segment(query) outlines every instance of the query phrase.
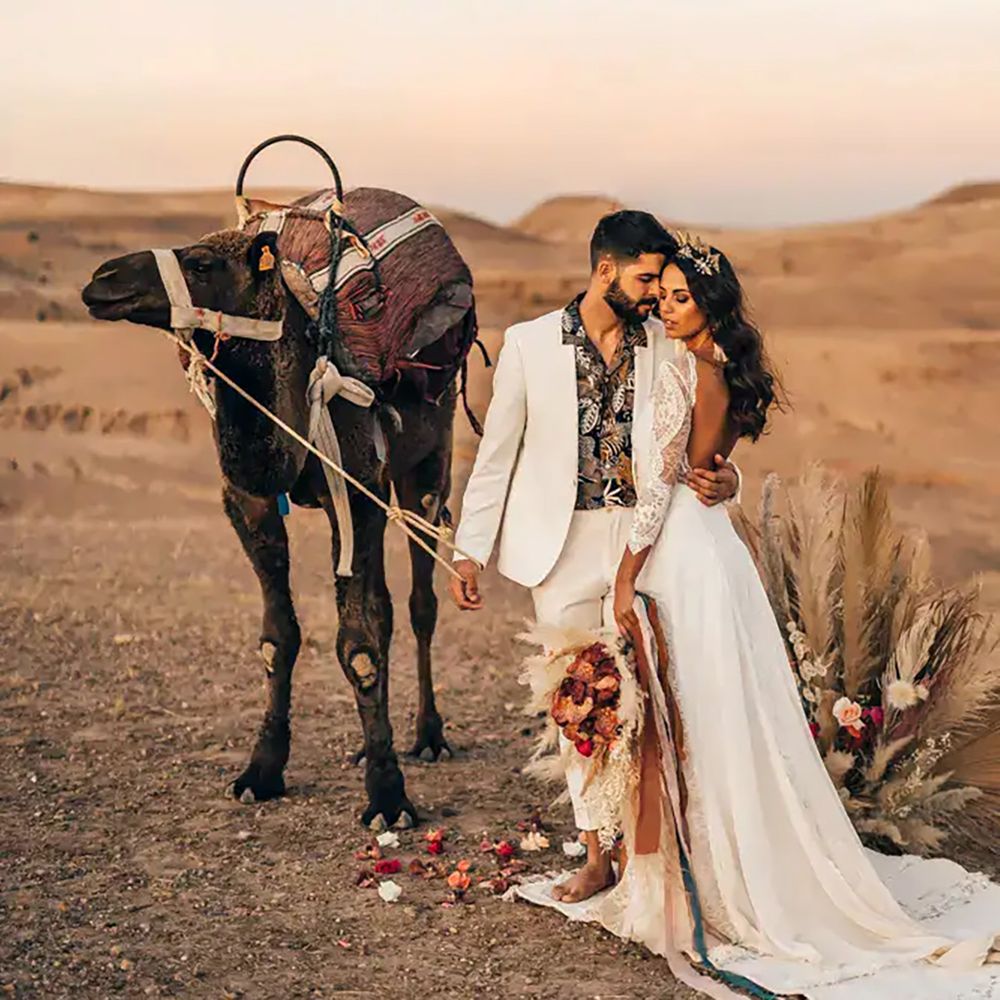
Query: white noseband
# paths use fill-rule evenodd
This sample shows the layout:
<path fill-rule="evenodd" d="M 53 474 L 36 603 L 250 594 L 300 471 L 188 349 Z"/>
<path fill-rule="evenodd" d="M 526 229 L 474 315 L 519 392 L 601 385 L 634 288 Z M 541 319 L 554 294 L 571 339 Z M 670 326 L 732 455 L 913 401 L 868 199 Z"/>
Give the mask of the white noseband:
<path fill-rule="evenodd" d="M 281 338 L 283 329 L 283 320 L 271 321 L 231 315 L 217 311 L 193 306 L 189 290 L 175 253 L 169 249 L 152 249 L 153 255 L 170 304 L 171 314 L 170 323 L 172 328 L 187 339 L 193 329 L 203 329 L 222 337 L 237 337 L 261 341 L 275 341 Z"/>

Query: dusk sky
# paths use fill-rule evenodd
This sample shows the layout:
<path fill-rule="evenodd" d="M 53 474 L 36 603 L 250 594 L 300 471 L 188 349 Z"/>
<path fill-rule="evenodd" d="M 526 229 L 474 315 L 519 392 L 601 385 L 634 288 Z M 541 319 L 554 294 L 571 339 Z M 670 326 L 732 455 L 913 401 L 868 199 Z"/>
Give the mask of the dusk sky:
<path fill-rule="evenodd" d="M 141 190 L 230 186 L 245 151 L 273 132 L 303 132 L 328 147 L 349 185 L 390 186 L 420 199 L 507 222 L 554 193 L 601 193 L 690 222 L 770 225 L 852 218 L 911 204 L 955 183 L 1000 177 L 1000 1 L 828 0 L 387 0 L 374 2 L 223 0 L 33 1 L 3 8 L 4 57 L 0 66 L 0 177 L 13 180 Z M 268 152 L 254 167 L 249 184 L 324 186 L 324 168 L 303 149 Z"/>

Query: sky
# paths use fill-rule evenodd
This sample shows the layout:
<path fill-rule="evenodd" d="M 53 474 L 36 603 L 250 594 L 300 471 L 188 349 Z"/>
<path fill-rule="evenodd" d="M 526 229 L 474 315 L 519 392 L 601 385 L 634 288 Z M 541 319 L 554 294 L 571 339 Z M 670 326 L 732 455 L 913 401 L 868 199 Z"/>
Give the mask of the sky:
<path fill-rule="evenodd" d="M 684 221 L 765 227 L 854 218 L 909 205 L 959 182 L 1000 178 L 1000 4 L 995 0 L 358 0 L 299 0 L 282 3 L 253 0 L 36 0 L 1 5 L 0 30 L 5 43 L 0 68 L 0 178 L 111 189 L 150 190 L 232 186 L 242 157 L 257 141 L 279 132 L 298 132 L 316 139 L 333 154 L 348 186 L 372 185 L 396 188 L 423 202 L 470 211 L 496 221 L 509 222 L 546 197 L 567 193 L 603 194 Z M 253 166 L 248 185 L 326 186 L 325 169 L 305 149 L 269 150 Z"/>

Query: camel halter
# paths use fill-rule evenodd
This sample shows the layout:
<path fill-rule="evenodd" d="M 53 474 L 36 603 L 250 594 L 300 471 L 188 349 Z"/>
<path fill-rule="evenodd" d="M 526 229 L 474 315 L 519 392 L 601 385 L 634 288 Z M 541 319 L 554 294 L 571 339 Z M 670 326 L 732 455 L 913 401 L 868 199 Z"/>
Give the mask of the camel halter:
<path fill-rule="evenodd" d="M 264 341 L 276 341 L 282 337 L 283 321 L 271 321 L 231 315 L 217 311 L 193 306 L 188 287 L 175 254 L 171 249 L 153 249 L 152 252 L 171 307 L 171 327 L 180 332 L 189 332 L 196 328 L 211 331 L 221 338 L 236 337 Z"/>
<path fill-rule="evenodd" d="M 190 344 L 193 329 L 204 329 L 215 334 L 217 341 L 232 337 L 273 342 L 282 338 L 283 322 L 242 317 L 194 306 L 176 255 L 170 249 L 153 249 L 153 253 L 170 305 L 170 324 L 177 338 L 187 347 L 190 357 L 187 373 L 189 386 L 214 420 L 216 416 L 215 399 L 205 377 L 206 365 L 219 375 L 219 370 Z M 308 443 L 319 445 L 335 464 L 324 463 L 323 469 L 332 500 L 341 544 L 336 574 L 343 577 L 351 577 L 354 548 L 353 522 L 343 473 L 335 474 L 342 461 L 341 447 L 327 406 L 336 395 L 359 407 L 370 408 L 376 398 L 373 390 L 358 379 L 342 375 L 326 357 L 318 358 L 309 379 L 307 394 L 310 410 Z M 265 413 L 274 420 L 273 415 L 264 408 Z"/>

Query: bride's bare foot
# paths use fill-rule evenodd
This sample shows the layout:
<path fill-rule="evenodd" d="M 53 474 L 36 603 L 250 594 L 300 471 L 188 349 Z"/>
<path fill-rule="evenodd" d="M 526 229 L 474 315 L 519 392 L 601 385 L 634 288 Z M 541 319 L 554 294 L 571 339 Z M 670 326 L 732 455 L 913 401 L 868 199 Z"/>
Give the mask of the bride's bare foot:
<path fill-rule="evenodd" d="M 565 881 L 553 887 L 552 894 L 556 900 L 569 903 L 574 903 L 586 900 L 614 883 L 614 873 L 609 860 L 604 859 L 597 863 L 588 862 L 574 875 Z"/>

